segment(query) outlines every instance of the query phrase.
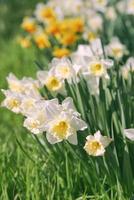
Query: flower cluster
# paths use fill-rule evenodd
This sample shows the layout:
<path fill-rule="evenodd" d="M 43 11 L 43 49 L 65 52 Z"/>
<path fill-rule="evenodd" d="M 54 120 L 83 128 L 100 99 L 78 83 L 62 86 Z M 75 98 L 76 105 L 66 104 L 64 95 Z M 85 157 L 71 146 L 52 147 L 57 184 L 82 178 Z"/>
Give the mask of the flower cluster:
<path fill-rule="evenodd" d="M 7 81 L 9 86 L 9 90 L 2 90 L 5 96 L 2 106 L 6 107 L 10 110 L 16 113 L 21 113 L 24 117 L 24 127 L 25 127 L 34 134 L 45 133 L 48 141 L 52 144 L 66 140 L 75 145 L 78 143 L 77 138 L 77 131 L 83 131 L 88 128 L 87 122 L 81 119 L 81 114 L 77 110 L 74 105 L 72 98 L 67 96 L 66 80 L 70 86 L 74 84 L 76 85 L 80 83 L 83 77 L 86 82 L 89 92 L 94 95 L 99 95 L 99 85 L 100 79 L 109 80 L 108 69 L 113 66 L 113 61 L 104 57 L 104 55 L 100 39 L 96 39 L 96 40 L 90 43 L 90 45 L 82 45 L 78 46 L 78 50 L 71 55 L 71 59 L 65 57 L 60 59 L 58 58 L 53 58 L 52 62 L 49 65 L 49 70 L 37 71 L 37 80 L 30 78 L 25 77 L 20 80 L 15 77 L 11 72 L 7 78 Z M 96 132 L 94 136 L 87 136 L 87 141 L 84 147 L 88 154 L 95 156 L 103 155 L 105 151 L 105 148 L 111 141 L 110 137 L 102 136 L 100 132 Z M 44 89 L 44 87 L 49 91 L 53 98 L 51 99 L 47 99 L 41 94 L 40 90 Z M 61 94 L 63 98 L 62 103 L 55 97 L 59 94 Z"/>
<path fill-rule="evenodd" d="M 37 82 L 31 79 L 25 78 L 19 81 L 12 73 L 7 78 L 9 86 L 9 90 L 2 90 L 6 97 L 4 101 L 2 102 L 2 106 L 6 107 L 12 111 L 16 113 L 21 113 L 24 117 L 24 127 L 25 127 L 34 134 L 46 133 L 46 137 L 48 141 L 52 144 L 63 141 L 64 140 L 68 140 L 71 144 L 78 145 L 77 135 L 77 131 L 83 131 L 88 128 L 86 122 L 81 119 L 80 113 L 78 113 L 73 103 L 73 98 L 67 97 L 60 105 L 57 98 L 50 100 L 46 100 L 42 97 L 41 97 L 37 91 L 38 86 Z M 87 141 L 84 147 L 88 154 L 95 156 L 103 155 L 105 151 L 105 147 L 111 142 L 111 139 L 105 136 L 102 136 L 99 131 L 93 136 L 87 136 Z"/>
<path fill-rule="evenodd" d="M 49 70 L 47 71 L 38 71 L 37 73 L 37 77 L 42 87 L 45 85 L 49 91 L 53 92 L 54 93 L 59 93 L 64 94 L 66 93 L 65 88 L 65 80 L 66 80 L 71 84 L 72 80 L 74 82 L 79 82 L 80 80 L 79 76 L 83 76 L 87 82 L 89 89 L 92 94 L 96 94 L 99 93 L 99 82 L 100 78 L 110 79 L 109 78 L 107 70 L 113 66 L 113 60 L 104 58 L 103 53 L 103 51 L 100 39 L 96 39 L 89 45 L 80 45 L 78 46 L 78 50 L 71 55 L 71 61 L 67 58 L 60 58 L 62 59 L 54 58 L 52 61 L 49 66 Z"/>
<path fill-rule="evenodd" d="M 70 55 L 71 51 L 74 50 L 79 42 L 83 41 L 87 43 L 99 37 L 104 34 L 104 29 L 103 31 L 104 25 L 106 20 L 110 21 L 115 22 L 117 15 L 116 9 L 117 5 L 112 5 L 107 0 L 97 1 L 99 0 L 91 1 L 73 0 L 69 0 L 66 2 L 62 2 L 58 0 L 54 1 L 55 0 L 49 0 L 47 4 L 42 3 L 38 3 L 31 17 L 27 16 L 23 19 L 21 26 L 23 30 L 23 36 L 19 38 L 20 45 L 26 48 L 30 47 L 33 42 L 39 49 L 51 49 L 52 55 L 59 58 Z M 120 45 L 118 41 L 113 41 L 111 45 L 114 49 L 114 44 L 119 50 L 124 47 Z M 121 57 L 120 52 L 115 51 L 109 53 L 113 55 L 118 53 L 117 57 Z"/>

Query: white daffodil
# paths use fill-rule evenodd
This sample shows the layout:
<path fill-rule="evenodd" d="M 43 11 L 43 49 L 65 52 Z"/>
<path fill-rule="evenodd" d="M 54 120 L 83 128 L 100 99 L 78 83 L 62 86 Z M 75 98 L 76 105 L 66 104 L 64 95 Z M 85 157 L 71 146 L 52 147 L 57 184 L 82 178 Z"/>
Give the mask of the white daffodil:
<path fill-rule="evenodd" d="M 24 92 L 24 88 L 20 80 L 12 73 L 11 73 L 7 76 L 6 80 L 7 79 L 8 84 L 9 88 L 11 91 L 19 93 L 23 93 Z"/>
<path fill-rule="evenodd" d="M 96 40 L 91 41 L 89 45 L 79 45 L 77 51 L 72 54 L 71 57 L 74 63 L 82 65 L 85 63 L 85 59 L 88 58 L 99 57 L 103 57 L 103 50 L 101 42 L 102 41 L 98 38 L 94 39 Z"/>
<path fill-rule="evenodd" d="M 64 94 L 65 92 L 64 84 L 64 80 L 63 80 L 56 76 L 55 71 L 55 70 L 56 69 L 52 68 L 48 71 L 38 71 L 37 73 L 37 77 L 40 82 L 42 87 L 45 86 L 46 86 L 48 90 L 54 93 L 60 93 Z"/>
<path fill-rule="evenodd" d="M 44 23 L 45 22 L 47 22 L 51 20 L 55 19 L 56 15 L 54 9 L 46 4 L 42 3 L 38 3 L 36 6 L 35 12 L 34 13 L 37 20 Z"/>
<path fill-rule="evenodd" d="M 130 128 L 132 129 L 125 129 L 124 132 L 125 136 L 129 139 L 133 141 L 134 141 L 134 128 Z"/>
<path fill-rule="evenodd" d="M 77 74 L 80 72 L 81 72 L 82 69 L 85 64 L 85 59 L 88 57 L 92 57 L 93 55 L 93 51 L 92 53 L 91 49 L 89 45 L 79 45 L 77 51 L 76 50 L 73 54 L 72 52 L 71 58 L 74 65 L 72 66 L 74 67 Z"/>
<path fill-rule="evenodd" d="M 1 105 L 2 106 L 7 108 L 12 111 L 16 113 L 20 113 L 21 111 L 21 107 L 20 109 L 22 96 L 20 94 L 13 92 L 9 90 L 2 90 L 2 91 L 4 94 L 6 98 L 4 100 Z"/>
<path fill-rule="evenodd" d="M 107 69 L 108 69 L 113 66 L 113 61 L 110 59 L 104 59 L 103 51 L 100 39 L 97 38 L 97 39 L 91 42 L 90 45 L 83 45 L 79 46 L 78 51 L 75 52 L 72 56 L 72 61 L 75 63 L 77 63 L 76 67 L 77 71 L 77 73 L 81 73 L 85 78 L 87 82 L 91 94 L 98 94 L 99 92 L 99 81 L 100 77 L 102 77 L 106 79 L 109 79 L 108 72 L 107 74 Z"/>
<path fill-rule="evenodd" d="M 56 104 L 55 107 L 51 108 L 46 112 L 47 114 L 48 122 L 46 125 L 46 136 L 49 142 L 53 144 L 64 140 L 68 140 L 69 142 L 73 144 L 77 144 L 77 131 L 79 130 L 83 130 L 87 128 L 87 126 L 85 122 L 79 118 L 79 114 L 74 111 L 73 109 L 72 102 L 68 99 L 69 100 L 65 100 L 61 106 L 60 104 L 57 108 Z"/>
<path fill-rule="evenodd" d="M 19 80 L 14 74 L 10 73 L 7 78 L 8 85 L 10 90 L 17 93 L 25 95 L 34 95 L 39 97 L 40 95 L 39 91 L 38 90 L 39 86 L 39 82 L 36 80 L 34 80 L 31 78 L 24 77 L 23 79 Z"/>
<path fill-rule="evenodd" d="M 94 80 L 90 78 L 94 77 L 94 78 L 98 78 L 102 77 L 106 79 L 108 79 L 109 75 L 108 77 L 107 69 L 111 68 L 113 65 L 113 61 L 109 59 L 106 59 L 94 57 L 92 58 L 86 58 L 85 60 L 85 64 L 83 65 L 82 72 L 83 76 L 87 79 L 86 80 L 90 82 L 93 82 L 91 81 Z M 98 82 L 99 81 L 95 82 L 98 83 Z M 92 80 L 90 81 L 90 80 L 90 79 Z"/>
<path fill-rule="evenodd" d="M 56 77 L 60 77 L 58 78 L 65 80 L 63 79 L 68 79 L 66 80 L 71 81 L 71 79 L 75 77 L 76 73 L 70 60 L 66 58 L 60 58 L 62 59 L 54 58 L 51 63 L 51 66 L 54 70 Z"/>
<path fill-rule="evenodd" d="M 91 135 L 87 136 L 86 138 L 87 140 L 85 144 L 84 148 L 89 155 L 96 156 L 103 156 L 105 152 L 105 148 L 109 145 L 112 140 L 112 139 L 106 136 L 102 136 L 100 132 L 101 131 L 97 131 L 94 135 L 95 136 Z"/>
<path fill-rule="evenodd" d="M 30 113 L 34 111 L 36 107 L 37 103 L 41 101 L 40 99 L 30 96 L 22 95 L 21 103 L 20 107 L 21 111 L 22 114 L 26 116 Z"/>
<path fill-rule="evenodd" d="M 44 100 L 36 102 L 33 108 L 27 112 L 26 116 L 27 118 L 25 120 L 23 125 L 30 131 L 35 134 L 43 133 L 45 131 L 45 127 L 48 119 L 47 117 L 48 113 L 46 115 L 46 112 L 50 109 L 52 109 L 56 107 L 57 105 L 58 107 L 58 103 L 57 99 L 52 99 L 54 100 L 48 100 L 46 101 Z"/>
<path fill-rule="evenodd" d="M 41 112 L 35 113 L 37 115 L 34 117 L 27 117 L 24 121 L 24 122 L 23 126 L 33 133 L 36 134 L 43 133 L 45 124 L 45 113 L 44 115 L 43 111 L 39 111 Z"/>
<path fill-rule="evenodd" d="M 124 45 L 120 42 L 118 38 L 113 38 L 110 43 L 106 46 L 106 51 L 108 55 L 113 57 L 117 59 L 121 59 L 123 55 L 127 53 L 127 51 L 125 45 Z"/>
<path fill-rule="evenodd" d="M 85 72 L 82 74 L 87 75 L 87 74 L 90 75 L 100 77 L 104 76 L 107 72 L 107 68 L 110 67 L 111 67 L 111 62 L 109 63 L 102 59 L 100 60 L 95 59 L 97 60 L 94 60 L 90 61 L 87 63 L 88 65 Z"/>

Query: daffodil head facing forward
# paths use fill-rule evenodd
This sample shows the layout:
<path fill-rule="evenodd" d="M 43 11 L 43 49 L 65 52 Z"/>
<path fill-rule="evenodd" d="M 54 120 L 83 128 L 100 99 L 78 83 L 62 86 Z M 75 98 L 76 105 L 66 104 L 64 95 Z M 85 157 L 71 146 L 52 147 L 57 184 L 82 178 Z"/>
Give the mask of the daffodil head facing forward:
<path fill-rule="evenodd" d="M 87 140 L 84 147 L 85 151 L 90 155 L 95 156 L 103 156 L 105 152 L 105 149 L 109 144 L 112 140 L 112 139 L 106 136 L 102 136 L 100 132 L 101 131 L 97 131 L 94 135 L 95 136 L 91 135 L 87 136 L 86 138 Z"/>

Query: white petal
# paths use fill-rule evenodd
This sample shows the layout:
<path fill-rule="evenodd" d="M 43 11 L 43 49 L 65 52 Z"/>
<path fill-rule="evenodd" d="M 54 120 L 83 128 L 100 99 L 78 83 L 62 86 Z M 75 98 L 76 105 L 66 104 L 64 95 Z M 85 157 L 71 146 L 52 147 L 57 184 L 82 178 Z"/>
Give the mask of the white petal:
<path fill-rule="evenodd" d="M 102 136 L 100 132 L 101 131 L 97 131 L 94 135 L 96 140 L 100 141 L 104 148 L 108 146 L 112 140 L 112 139 L 106 136 Z"/>
<path fill-rule="evenodd" d="M 11 80 L 18 81 L 17 77 L 12 73 L 9 73 L 8 77 L 6 78 L 8 82 Z"/>
<path fill-rule="evenodd" d="M 71 109 L 76 110 L 74 106 L 73 99 L 71 97 L 67 97 L 62 103 L 63 108 L 68 109 L 66 110 Z"/>
<path fill-rule="evenodd" d="M 37 79 L 42 83 L 44 83 L 46 78 L 48 77 L 48 72 L 46 71 L 38 71 L 37 74 Z"/>
<path fill-rule="evenodd" d="M 91 43 L 91 49 L 96 56 L 102 56 L 103 55 L 103 51 L 101 41 L 98 37 L 97 39 L 92 42 Z"/>
<path fill-rule="evenodd" d="M 94 136 L 92 135 L 88 135 L 86 138 L 86 140 L 94 140 Z"/>
<path fill-rule="evenodd" d="M 133 128 L 131 129 L 125 129 L 124 132 L 125 136 L 129 139 L 133 141 L 134 141 L 134 129 Z"/>
<path fill-rule="evenodd" d="M 105 150 L 106 149 L 102 148 L 101 149 L 97 151 L 95 156 L 103 156 L 105 152 Z"/>
<path fill-rule="evenodd" d="M 46 137 L 48 141 L 50 144 L 54 144 L 60 141 L 57 140 L 57 138 L 55 138 L 52 134 L 48 133 L 46 133 Z"/>
<path fill-rule="evenodd" d="M 76 117 L 73 117 L 71 122 L 73 129 L 74 127 L 76 131 L 79 130 L 84 130 L 88 127 L 87 126 L 86 122 Z"/>
<path fill-rule="evenodd" d="M 46 116 L 48 120 L 51 120 L 58 116 L 61 111 L 61 106 L 59 105 L 57 105 L 53 103 L 49 103 L 48 105 L 47 103 L 46 110 Z"/>
<path fill-rule="evenodd" d="M 73 134 L 68 137 L 68 141 L 72 144 L 77 145 L 78 144 L 77 135 L 78 134 Z"/>
<path fill-rule="evenodd" d="M 94 134 L 95 139 L 99 141 L 100 141 L 100 140 L 102 136 L 99 130 Z"/>
<path fill-rule="evenodd" d="M 105 59 L 101 61 L 106 65 L 107 69 L 108 68 L 112 67 L 114 65 L 114 61 L 110 59 Z"/>

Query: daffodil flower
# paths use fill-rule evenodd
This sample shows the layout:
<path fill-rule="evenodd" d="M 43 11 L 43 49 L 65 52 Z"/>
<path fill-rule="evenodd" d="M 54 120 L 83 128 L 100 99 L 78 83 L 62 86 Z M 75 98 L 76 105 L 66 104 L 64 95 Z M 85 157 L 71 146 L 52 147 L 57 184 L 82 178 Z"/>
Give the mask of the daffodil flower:
<path fill-rule="evenodd" d="M 37 134 L 42 133 L 45 131 L 45 128 L 47 121 L 50 119 L 46 116 L 48 115 L 47 111 L 52 108 L 56 108 L 54 107 L 58 106 L 58 100 L 56 99 L 52 99 L 54 100 L 48 100 L 44 101 L 46 100 L 39 101 L 34 104 L 34 107 L 30 110 L 28 111 L 30 112 L 25 113 L 26 119 L 25 118 L 23 126 L 33 133 L 33 134 Z"/>
<path fill-rule="evenodd" d="M 44 86 L 48 87 L 46 88 L 53 93 L 60 93 L 65 94 L 64 81 L 58 77 L 56 75 L 53 68 L 51 70 L 47 71 L 38 71 L 37 73 L 37 77 L 40 82 L 42 87 Z"/>
<path fill-rule="evenodd" d="M 69 81 L 70 83 L 72 78 L 73 79 L 76 75 L 76 73 L 73 67 L 73 65 L 69 59 L 65 58 L 57 59 L 59 58 L 54 58 L 51 63 L 51 67 L 54 69 L 55 75 L 61 79 L 65 80 L 65 79 Z"/>
<path fill-rule="evenodd" d="M 69 97 L 68 99 L 64 99 L 66 100 L 62 103 L 62 105 L 57 106 L 56 104 L 52 107 L 47 110 L 47 116 L 48 122 L 45 127 L 46 131 L 46 136 L 49 142 L 53 144 L 60 142 L 64 140 L 68 140 L 69 142 L 73 144 L 77 144 L 77 131 L 80 130 L 82 131 L 83 130 L 87 128 L 87 126 L 85 122 L 81 119 L 79 113 L 77 113 L 72 103 L 72 101 Z"/>
<path fill-rule="evenodd" d="M 121 59 L 123 55 L 127 53 L 127 49 L 126 49 L 125 45 L 122 44 L 117 37 L 113 37 L 115 38 L 112 38 L 110 43 L 105 47 L 107 55 L 111 56 L 117 59 Z"/>
<path fill-rule="evenodd" d="M 35 19 L 32 17 L 25 17 L 23 20 L 22 24 L 21 25 L 23 29 L 29 33 L 33 34 L 34 33 L 35 33 L 37 29 L 37 25 Z"/>
<path fill-rule="evenodd" d="M 100 132 L 101 131 L 97 131 L 94 135 L 95 136 L 91 135 L 87 136 L 86 139 L 87 140 L 84 147 L 85 151 L 90 155 L 95 156 L 103 156 L 105 152 L 105 148 L 109 145 L 112 140 L 112 139 L 106 136 L 102 136 Z"/>
<path fill-rule="evenodd" d="M 29 95 L 29 96 L 31 95 L 37 97 L 37 96 L 41 98 L 40 94 L 38 88 L 39 90 L 39 82 L 37 80 L 33 80 L 32 78 L 23 77 L 23 79 L 19 80 L 14 74 L 10 73 L 7 78 L 8 85 L 10 90 L 17 93 L 25 95 Z"/>
<path fill-rule="evenodd" d="M 36 6 L 36 8 L 34 14 L 36 18 L 39 22 L 42 22 L 45 23 L 43 22 L 47 23 L 51 20 L 55 19 L 56 15 L 56 14 L 53 8 L 46 4 L 40 3 L 39 2 Z"/>
<path fill-rule="evenodd" d="M 13 92 L 9 90 L 2 90 L 2 91 L 4 94 L 6 98 L 4 100 L 1 104 L 2 107 L 5 107 L 12 111 L 12 112 L 19 113 L 21 112 L 21 106 L 20 108 L 22 100 L 22 96 L 19 94 L 15 92 Z"/>

